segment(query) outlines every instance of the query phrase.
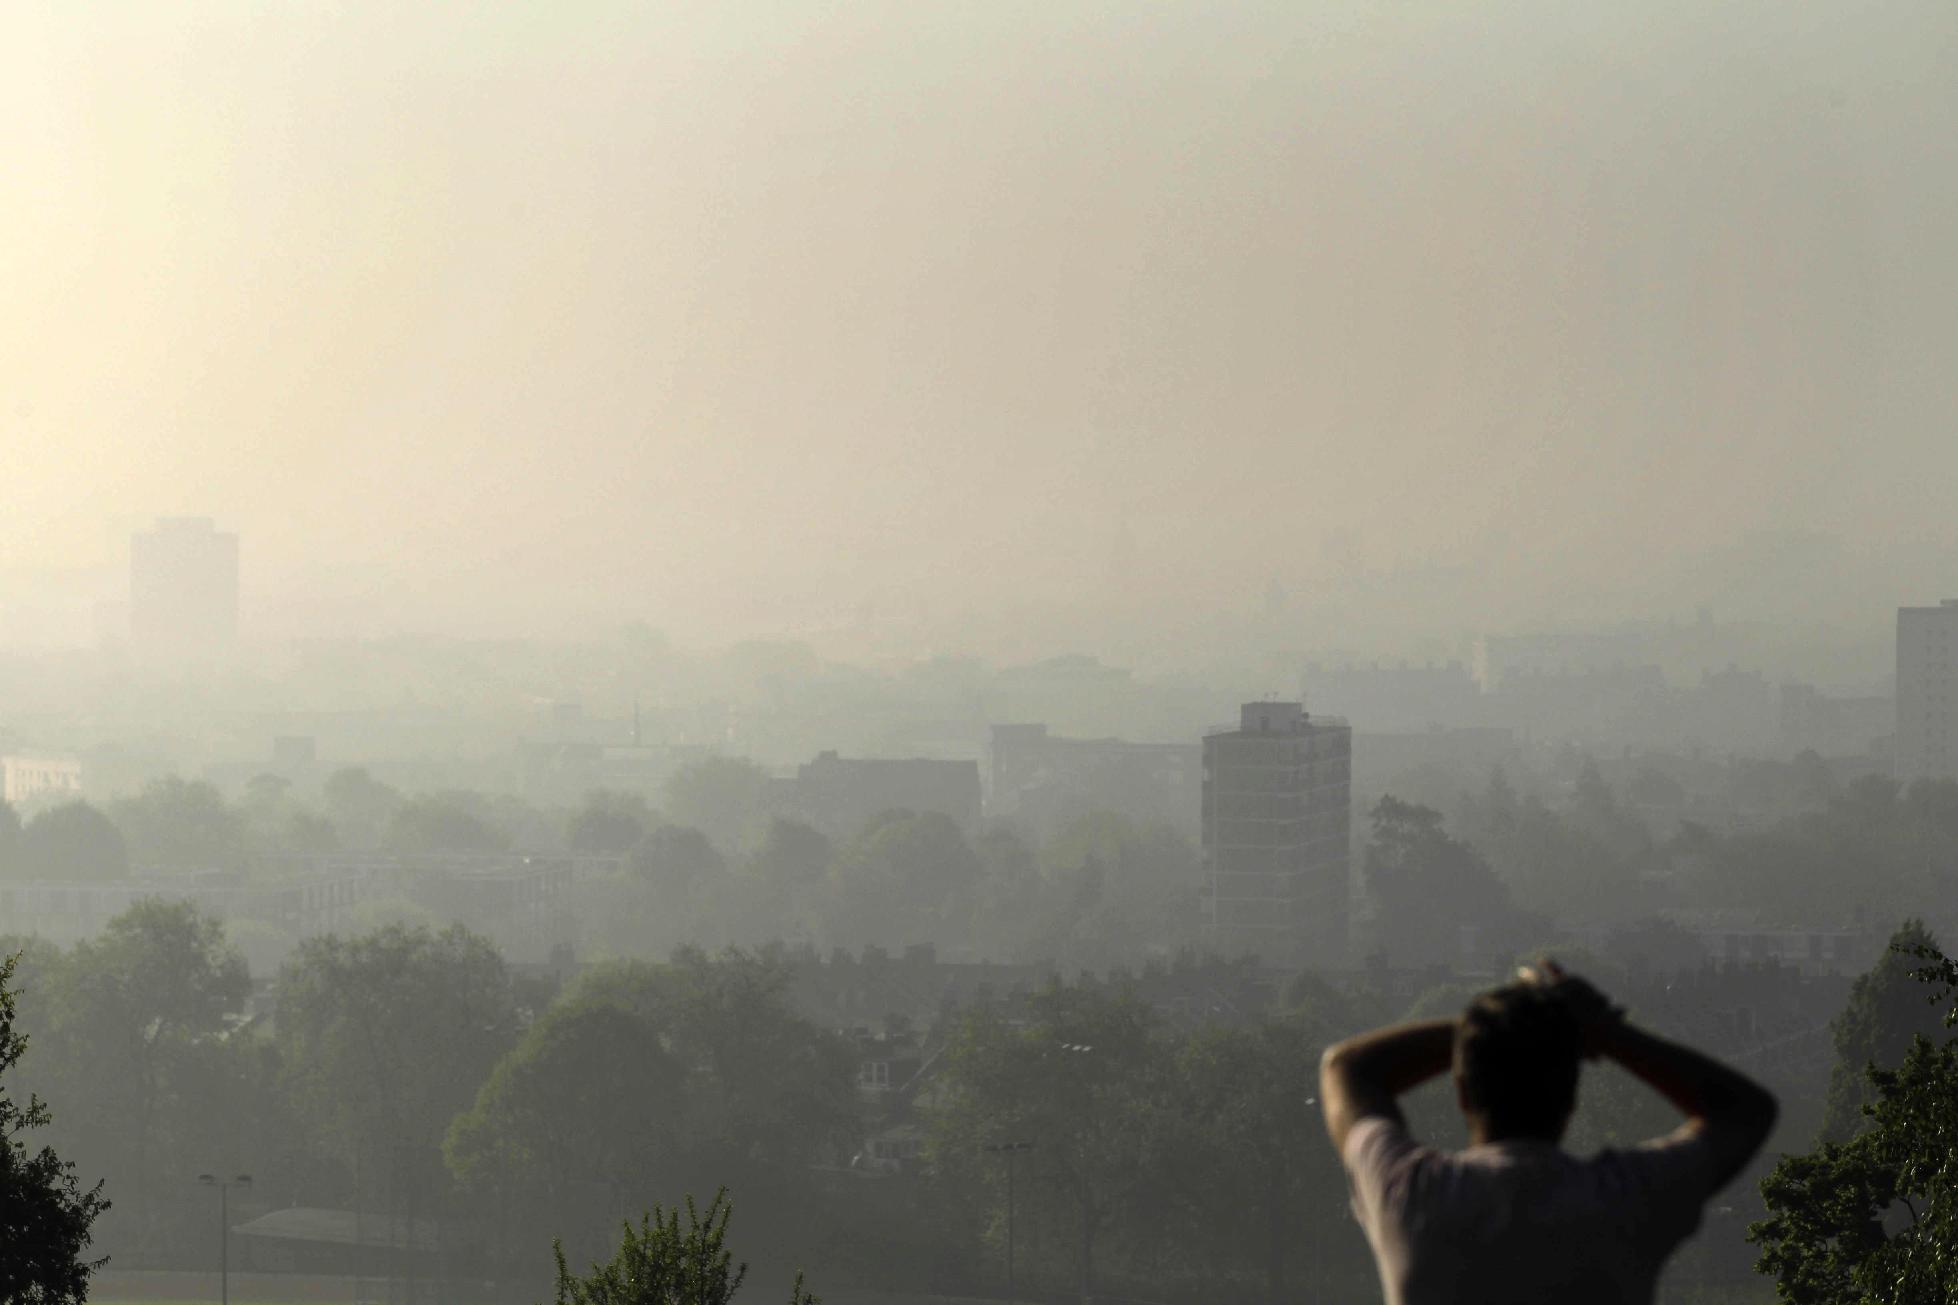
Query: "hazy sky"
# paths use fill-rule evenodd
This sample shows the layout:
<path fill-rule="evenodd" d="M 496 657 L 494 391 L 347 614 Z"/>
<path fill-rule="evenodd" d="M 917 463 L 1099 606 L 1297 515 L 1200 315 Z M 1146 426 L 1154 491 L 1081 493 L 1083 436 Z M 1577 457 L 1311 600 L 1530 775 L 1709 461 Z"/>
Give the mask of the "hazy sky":
<path fill-rule="evenodd" d="M 0 576 L 114 573 L 130 528 L 161 512 L 211 514 L 242 533 L 253 628 L 550 631 L 627 615 L 706 638 L 890 618 L 961 630 L 1035 610 L 1161 609 L 1167 623 L 1256 606 L 1274 579 L 1298 605 L 1387 621 L 1415 594 L 1445 628 L 1723 605 L 1854 619 L 1958 591 L 1958 131 L 1958 9 L 1946 0 L 1891 4 L 971 3 L 189 4 L 12 3 L 0 62 L 0 431 Z"/>

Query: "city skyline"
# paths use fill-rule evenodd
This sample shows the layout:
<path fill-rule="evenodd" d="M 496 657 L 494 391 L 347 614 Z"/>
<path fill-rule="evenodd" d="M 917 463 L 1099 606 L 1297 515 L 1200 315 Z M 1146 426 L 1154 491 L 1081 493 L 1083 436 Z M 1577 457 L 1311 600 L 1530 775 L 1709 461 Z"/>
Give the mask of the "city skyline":
<path fill-rule="evenodd" d="M 1253 613 L 1281 593 L 1303 623 L 1407 634 L 1716 611 L 1866 625 L 1924 592 L 1949 589 L 1953 304 L 1957 92 L 1940 59 L 1949 11 L 1912 3 L 1869 25 L 1847 4 L 1718 18 L 1696 5 L 1568 8 L 1514 0 L 1464 13 L 1244 4 L 1216 15 L 833 9 L 785 1 L 761 15 L 587 6 L 546 19 L 443 15 L 366 2 L 327 16 L 206 13 L 182 26 L 105 6 L 30 6 L 0 70 L 25 145 L 1 195 L 0 271 L 37 310 L 1 326 L 12 517 L 0 541 L 0 583 L 112 565 L 129 530 L 161 513 L 214 515 L 253 541 L 246 589 L 264 635 L 443 629 L 500 636 L 641 619 L 699 641 L 870 629 L 860 642 L 911 648 L 1150 643 L 1150 612 Z"/>

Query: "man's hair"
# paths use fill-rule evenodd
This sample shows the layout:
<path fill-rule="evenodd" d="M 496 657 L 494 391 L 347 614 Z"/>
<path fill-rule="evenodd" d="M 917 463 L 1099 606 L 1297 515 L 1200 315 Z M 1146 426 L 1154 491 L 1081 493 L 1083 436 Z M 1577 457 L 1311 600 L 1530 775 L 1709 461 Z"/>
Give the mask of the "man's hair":
<path fill-rule="evenodd" d="M 1574 1109 L 1582 1048 L 1579 1025 L 1564 1003 L 1538 985 L 1518 982 L 1487 992 L 1470 1004 L 1457 1024 L 1453 1059 L 1465 1108 L 1483 1117 L 1494 1135 L 1556 1137 Z"/>

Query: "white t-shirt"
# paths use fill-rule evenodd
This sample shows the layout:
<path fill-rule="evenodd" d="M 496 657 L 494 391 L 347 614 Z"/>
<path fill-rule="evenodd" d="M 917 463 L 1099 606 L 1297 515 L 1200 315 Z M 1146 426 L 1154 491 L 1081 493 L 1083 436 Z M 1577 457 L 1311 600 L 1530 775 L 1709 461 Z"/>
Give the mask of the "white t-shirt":
<path fill-rule="evenodd" d="M 1571 1156 L 1553 1143 L 1521 1140 L 1478 1145 L 1453 1154 L 1422 1145 L 1391 1119 L 1371 1116 L 1350 1129 L 1342 1157 L 1351 1180 L 1353 1208 L 1374 1252 L 1388 1305 L 1652 1305 L 1659 1270 L 1667 1256 L 1696 1229 L 1712 1186 L 1708 1150 L 1699 1135 L 1685 1131 L 1626 1151 L 1607 1150 L 1588 1158 Z"/>

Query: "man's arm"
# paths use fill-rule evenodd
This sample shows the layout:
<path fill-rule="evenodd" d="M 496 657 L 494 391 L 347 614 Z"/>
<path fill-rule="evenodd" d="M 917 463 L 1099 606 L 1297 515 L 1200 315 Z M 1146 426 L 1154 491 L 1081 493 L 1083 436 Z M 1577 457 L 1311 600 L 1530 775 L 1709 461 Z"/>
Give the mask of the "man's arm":
<path fill-rule="evenodd" d="M 1700 1052 L 1635 1027 L 1591 983 L 1563 971 L 1554 961 L 1544 960 L 1538 968 L 1523 971 L 1524 978 L 1544 984 L 1565 1002 L 1580 1024 L 1587 1056 L 1610 1058 L 1666 1098 L 1687 1117 L 1680 1132 L 1703 1139 L 1712 1160 L 1712 1189 L 1720 1188 L 1733 1178 L 1763 1144 L 1777 1119 L 1778 1105 L 1772 1094 L 1737 1071 Z"/>
<path fill-rule="evenodd" d="M 1620 1021 L 1600 1035 L 1598 1053 L 1613 1060 L 1667 1099 L 1687 1117 L 1681 1131 L 1703 1138 L 1712 1160 L 1712 1187 L 1717 1190 L 1739 1173 L 1765 1141 L 1776 1120 L 1779 1108 L 1773 1095 L 1741 1073 L 1697 1051 Z"/>
<path fill-rule="evenodd" d="M 1321 1102 L 1327 1129 L 1336 1152 L 1343 1156 L 1348 1132 L 1364 1118 L 1379 1116 L 1404 1124 L 1395 1098 L 1447 1070 L 1452 1061 L 1455 1020 L 1431 1020 L 1396 1025 L 1366 1033 L 1333 1045 L 1323 1055 L 1320 1072 Z"/>

